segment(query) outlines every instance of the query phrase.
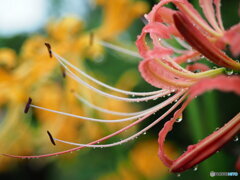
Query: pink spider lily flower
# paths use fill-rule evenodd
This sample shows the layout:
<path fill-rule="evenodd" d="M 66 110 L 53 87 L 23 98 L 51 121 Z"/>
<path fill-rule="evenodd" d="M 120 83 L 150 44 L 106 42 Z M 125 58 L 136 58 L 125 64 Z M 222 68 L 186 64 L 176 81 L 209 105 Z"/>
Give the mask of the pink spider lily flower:
<path fill-rule="evenodd" d="M 152 85 L 159 88 L 181 88 L 179 89 L 189 87 L 199 80 L 208 77 L 213 77 L 223 72 L 222 67 L 211 71 L 205 64 L 195 63 L 194 68 L 190 66 L 188 70 L 181 67 L 180 64 L 187 62 L 194 62 L 204 57 L 211 61 L 217 65 L 223 67 L 236 70 L 240 70 L 240 63 L 232 59 L 222 51 L 228 43 L 234 56 L 240 54 L 240 50 L 237 44 L 240 37 L 240 24 L 236 25 L 229 30 L 225 31 L 222 24 L 220 9 L 220 0 L 202 0 L 199 1 L 208 22 L 207 23 L 187 0 L 162 0 L 160 3 L 153 7 L 152 11 L 147 15 L 145 17 L 148 22 L 143 29 L 136 43 L 140 54 L 145 59 L 140 64 L 139 69 L 144 79 Z M 164 6 L 162 6 L 170 2 L 174 3 L 179 10 L 173 10 Z M 146 41 L 146 35 L 149 34 L 152 41 L 153 48 L 151 48 Z M 179 44 L 176 46 L 172 45 L 167 41 L 170 39 L 174 39 Z M 205 72 L 194 73 L 190 70 L 195 70 L 197 69 Z M 216 8 L 216 15 L 214 12 L 214 4 Z"/>
<path fill-rule="evenodd" d="M 226 90 L 221 84 L 223 80 L 227 80 L 232 88 L 231 90 L 239 94 L 239 78 L 235 77 L 228 78 L 221 76 L 211 79 L 208 78 L 217 76 L 223 72 L 223 68 L 211 70 L 207 65 L 196 62 L 203 56 L 217 65 L 223 67 L 231 69 L 240 70 L 240 64 L 226 55 L 222 50 L 228 44 L 233 55 L 237 56 L 240 52 L 236 42 L 240 37 L 239 24 L 234 26 L 230 30 L 225 31 L 222 24 L 220 9 L 220 1 L 211 1 L 200 0 L 200 5 L 208 22 L 206 22 L 187 0 L 162 0 L 159 4 L 155 6 L 151 12 L 145 16 L 148 22 L 143 29 L 141 34 L 136 42 L 139 52 L 144 59 L 139 66 L 139 70 L 142 76 L 147 82 L 156 87 L 166 89 L 189 89 L 186 93 L 190 96 L 185 102 L 180 110 L 177 111 L 173 119 L 169 121 L 159 133 L 159 145 L 160 143 L 159 155 L 160 159 L 169 167 L 171 172 L 182 172 L 192 167 L 205 159 L 215 152 L 232 138 L 234 134 L 239 132 L 240 113 L 225 126 L 221 130 L 214 133 L 200 142 L 196 145 L 192 146 L 181 156 L 177 160 L 173 161 L 166 157 L 163 150 L 163 145 L 167 132 L 171 130 L 173 125 L 177 118 L 181 117 L 182 111 L 193 98 L 207 89 L 215 89 Z M 169 8 L 163 7 L 163 5 L 170 2 L 174 3 L 180 11 L 176 11 Z M 174 39 L 178 42 L 178 46 L 176 47 L 168 43 L 168 39 Z M 184 69 L 180 64 L 191 61 L 195 63 Z M 152 41 L 152 47 L 151 49 L 145 36 L 149 34 Z M 216 13 L 215 15 L 213 4 L 216 8 Z M 199 70 L 203 72 L 193 72 Z M 209 81 L 213 84 L 208 85 Z M 221 139 L 224 134 L 225 138 Z"/>
<path fill-rule="evenodd" d="M 140 73 L 147 82 L 156 87 L 162 89 L 150 92 L 135 92 L 122 90 L 108 85 L 90 76 L 75 66 L 52 50 L 49 44 L 45 44 L 48 48 L 50 56 L 55 58 L 65 70 L 65 76 L 68 76 L 80 84 L 103 96 L 117 100 L 129 102 L 142 102 L 151 100 L 155 100 L 162 97 L 169 96 L 168 99 L 153 107 L 137 112 L 127 113 L 108 110 L 90 103 L 79 95 L 77 91 L 73 91 L 73 96 L 83 103 L 101 112 L 122 116 L 124 118 L 108 120 L 81 116 L 47 108 L 36 105 L 29 99 L 25 111 L 26 112 L 31 108 L 35 108 L 52 113 L 56 113 L 85 120 L 103 123 L 118 123 L 128 121 L 134 121 L 125 127 L 113 133 L 89 143 L 85 144 L 71 142 L 56 138 L 48 132 L 51 142 L 55 145 L 62 143 L 73 145 L 77 147 L 63 151 L 49 154 L 29 156 L 22 156 L 6 154 L 1 155 L 18 158 L 36 158 L 47 157 L 64 154 L 82 149 L 88 147 L 99 148 L 116 146 L 130 141 L 142 134 L 158 123 L 173 111 L 177 112 L 171 120 L 167 122 L 159 134 L 159 157 L 172 172 L 182 172 L 192 167 L 201 162 L 220 149 L 225 144 L 232 139 L 235 134 L 239 133 L 240 127 L 240 114 L 237 115 L 224 126 L 195 145 L 189 146 L 188 150 L 176 160 L 171 160 L 165 155 L 163 147 L 164 141 L 168 132 L 172 129 L 173 124 L 181 117 L 183 111 L 192 99 L 196 96 L 201 94 L 205 91 L 212 89 L 218 89 L 224 91 L 232 91 L 239 95 L 240 93 L 240 78 L 237 76 L 217 76 L 225 71 L 225 67 L 238 70 L 240 69 L 240 65 L 222 52 L 222 51 L 227 42 L 231 47 L 235 55 L 239 53 L 231 36 L 239 37 L 236 28 L 225 31 L 222 24 L 220 10 L 220 1 L 215 0 L 216 16 L 212 10 L 212 1 L 200 1 L 209 24 L 203 20 L 196 10 L 185 0 L 162 0 L 146 17 L 148 24 L 143 28 L 142 33 L 138 38 L 137 45 L 140 55 L 145 59 L 140 62 L 139 69 Z M 108 144 L 99 144 L 108 139 L 119 134 L 143 121 L 161 109 L 170 105 L 169 109 L 157 119 L 147 126 L 135 134 L 125 139 Z M 203 55 L 211 61 L 223 68 L 211 69 L 206 65 L 198 63 L 189 66 L 186 70 L 180 64 L 189 61 L 187 60 L 196 61 Z M 137 57 L 140 57 L 137 53 L 104 42 L 106 47 Z M 93 83 L 106 89 L 123 94 L 124 96 L 113 95 L 93 86 Z M 166 42 L 169 38 L 173 38 L 185 49 L 179 49 Z M 173 2 L 179 9 L 180 13 L 162 6 L 169 2 Z M 145 41 L 145 36 L 149 33 L 153 44 L 153 48 L 148 47 Z M 181 108 L 176 111 L 176 108 L 183 103 Z M 196 70 L 201 70 L 201 72 L 192 72 Z M 84 80 L 82 77 L 86 78 L 88 81 Z"/>

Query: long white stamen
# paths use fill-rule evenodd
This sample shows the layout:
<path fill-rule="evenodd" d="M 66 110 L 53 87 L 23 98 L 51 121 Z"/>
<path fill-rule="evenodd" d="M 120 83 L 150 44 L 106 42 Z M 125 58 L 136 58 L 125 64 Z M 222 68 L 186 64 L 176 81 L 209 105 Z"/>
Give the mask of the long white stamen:
<path fill-rule="evenodd" d="M 72 68 L 85 77 L 94 82 L 97 84 L 114 91 L 122 93 L 127 95 L 140 96 L 145 96 L 157 94 L 157 93 L 165 91 L 166 90 L 161 90 L 150 92 L 135 92 L 123 90 L 110 86 L 98 80 L 87 74 L 83 71 L 82 71 L 78 68 L 60 56 L 54 52 L 52 52 L 53 54 L 59 62 L 64 62 L 64 63 Z"/>
<path fill-rule="evenodd" d="M 164 101 L 161 103 L 157 105 L 153 108 L 140 114 L 126 118 L 112 120 L 108 120 L 93 118 L 82 116 L 77 115 L 69 113 L 58 111 L 46 108 L 31 104 L 30 106 L 34 108 L 40 109 L 46 111 L 55 113 L 63 115 L 80 119 L 92 121 L 98 122 L 111 123 L 115 123 L 129 121 L 134 120 L 138 118 L 140 118 L 145 115 L 150 113 L 154 113 L 160 109 L 161 109 L 166 106 L 173 102 L 181 96 L 185 91 L 181 91 L 168 99 L 168 101 Z"/>
<path fill-rule="evenodd" d="M 97 106 L 91 103 L 85 99 L 80 96 L 79 94 L 75 93 L 74 92 L 75 97 L 83 103 L 88 106 L 99 111 L 110 114 L 114 115 L 125 116 L 133 116 L 144 113 L 145 112 L 151 110 L 155 108 L 155 106 L 145 110 L 137 112 L 130 113 L 126 113 L 122 112 L 113 111 L 103 108 Z"/>
<path fill-rule="evenodd" d="M 128 55 L 142 59 L 142 57 L 136 52 L 120 47 L 115 45 L 108 42 L 102 41 L 98 41 L 99 44 L 103 46 L 114 50 Z"/>
<path fill-rule="evenodd" d="M 123 144 L 124 143 L 126 143 L 144 133 L 161 121 L 164 118 L 171 112 L 183 101 L 186 96 L 186 94 L 181 98 L 180 98 L 178 102 L 175 104 L 166 112 L 160 117 L 152 123 L 140 131 L 133 135 L 125 139 L 118 142 L 113 143 L 109 144 L 98 145 L 88 144 L 82 144 L 70 142 L 62 140 L 56 138 L 52 138 L 55 140 L 66 144 L 77 145 L 75 146 L 85 147 L 102 148 L 111 147 Z"/>
<path fill-rule="evenodd" d="M 176 53 L 183 54 L 187 52 L 187 50 L 182 50 L 175 47 L 174 47 L 167 42 L 165 40 L 161 39 L 161 44 L 166 47 L 171 49 Z"/>
<path fill-rule="evenodd" d="M 182 71 L 183 72 L 190 74 L 194 74 L 194 73 L 184 68 L 173 60 L 171 57 L 166 57 L 168 58 L 164 58 L 171 63 L 171 65 L 177 69 Z"/>
<path fill-rule="evenodd" d="M 79 83 L 80 83 L 90 89 L 106 97 L 107 97 L 118 100 L 129 102 L 141 102 L 150 100 L 157 99 L 160 97 L 164 96 L 170 93 L 172 92 L 169 90 L 162 93 L 157 94 L 155 95 L 149 96 L 142 98 L 129 98 L 121 97 L 107 93 L 92 86 L 84 81 L 78 77 L 73 73 L 70 71 L 69 73 L 69 69 L 66 67 L 65 67 L 68 72 L 65 74 L 70 77 Z M 63 65 L 64 67 L 64 64 Z"/>
<path fill-rule="evenodd" d="M 184 41 L 177 37 L 175 37 L 176 40 L 180 45 L 189 50 L 193 50 L 191 49 L 193 48 Z"/>

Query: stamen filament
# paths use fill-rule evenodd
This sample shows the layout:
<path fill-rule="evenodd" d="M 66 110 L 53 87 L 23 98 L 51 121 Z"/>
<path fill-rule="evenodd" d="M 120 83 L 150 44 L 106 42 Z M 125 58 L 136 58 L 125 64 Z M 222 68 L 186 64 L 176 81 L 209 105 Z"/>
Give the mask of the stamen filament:
<path fill-rule="evenodd" d="M 102 112 L 114 115 L 125 116 L 132 116 L 140 114 L 146 111 L 147 110 L 137 112 L 129 113 L 125 113 L 121 112 L 113 111 L 103 108 L 97 106 L 91 103 L 85 99 L 80 96 L 79 94 L 75 93 L 74 92 L 75 97 L 83 103 L 88 106 L 101 112 Z M 147 109 L 148 110 L 151 108 Z"/>
<path fill-rule="evenodd" d="M 106 97 L 107 97 L 118 100 L 129 102 L 140 102 L 156 99 L 160 97 L 164 96 L 172 92 L 170 90 L 166 91 L 162 92 L 164 93 L 159 93 L 155 95 L 145 97 L 141 98 L 129 98 L 121 97 L 107 93 L 92 86 L 81 79 L 71 72 L 68 72 L 67 75 L 68 76 L 70 77 L 79 83 L 80 83 L 85 86 L 94 91 Z M 68 67 L 67 70 L 68 71 L 69 71 Z"/>
<path fill-rule="evenodd" d="M 1 155 L 9 157 L 18 158 L 38 158 L 49 157 L 54 156 L 61 155 L 75 151 L 79 150 L 83 148 L 85 148 L 85 146 L 82 146 L 74 148 L 59 152 L 47 154 L 31 156 L 22 156 L 7 154 L 1 154 Z M 130 128 L 141 122 L 153 114 L 147 114 L 147 115 L 141 118 L 125 127 L 111 134 L 99 139 L 89 143 L 87 144 L 90 145 L 95 144 L 101 142 L 110 138 L 121 133 Z M 166 116 L 180 104 L 187 95 L 186 94 L 176 103 L 163 115 L 161 116 Z M 156 121 L 161 121 L 159 120 L 161 117 Z M 181 93 L 180 91 L 179 93 Z"/>
<path fill-rule="evenodd" d="M 124 143 L 126 143 L 142 134 L 154 126 L 158 123 L 164 118 L 182 102 L 186 96 L 185 94 L 179 101 L 166 112 L 159 118 L 143 129 L 135 134 L 125 139 L 114 143 L 98 145 L 88 144 L 82 144 L 70 142 L 62 140 L 55 138 L 54 139 L 54 140 L 67 144 L 78 146 L 98 148 L 102 148 L 111 147 L 123 144 Z M 102 141 L 98 141 L 98 143 L 100 142 Z"/>
<path fill-rule="evenodd" d="M 183 47 L 189 50 L 192 50 L 192 48 L 188 43 L 183 40 L 179 38 L 174 36 L 174 39 Z"/>
<path fill-rule="evenodd" d="M 54 110 L 47 108 L 46 108 L 31 104 L 30 106 L 34 108 L 40 109 L 46 111 L 55 113 L 67 116 L 85 120 L 98 122 L 109 123 L 115 123 L 128 121 L 138 119 L 136 118 L 140 118 L 145 115 L 150 113 L 154 113 L 166 106 L 173 102 L 181 96 L 185 91 L 181 91 L 173 96 L 152 108 L 151 108 L 148 110 L 144 111 L 140 114 L 126 118 L 112 120 L 108 120 L 93 118 L 77 115 L 60 111 Z"/>
<path fill-rule="evenodd" d="M 128 95 L 139 96 L 146 96 L 156 94 L 163 91 L 167 91 L 165 90 L 161 90 L 149 92 L 135 92 L 123 90 L 110 86 L 98 80 L 87 74 L 83 71 L 82 71 L 78 68 L 60 56 L 54 52 L 53 53 L 53 54 L 58 61 L 61 62 L 62 62 L 69 66 L 88 79 L 96 83 L 97 84 L 114 91 Z"/>
<path fill-rule="evenodd" d="M 98 41 L 99 44 L 103 46 L 114 50 L 128 55 L 142 59 L 142 57 L 136 52 L 120 47 L 115 45 L 108 42 L 102 41 Z"/>
<path fill-rule="evenodd" d="M 160 43 L 161 41 L 161 43 L 164 47 L 172 49 L 175 53 L 183 54 L 187 52 L 187 50 L 182 50 L 175 47 L 171 45 L 167 42 L 165 40 L 161 39 Z"/>

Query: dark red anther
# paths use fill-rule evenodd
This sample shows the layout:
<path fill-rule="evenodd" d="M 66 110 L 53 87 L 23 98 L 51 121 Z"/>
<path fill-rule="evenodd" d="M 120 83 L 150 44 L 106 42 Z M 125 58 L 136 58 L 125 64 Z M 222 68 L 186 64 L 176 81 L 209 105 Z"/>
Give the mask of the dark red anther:
<path fill-rule="evenodd" d="M 50 139 L 51 143 L 55 146 L 56 144 L 50 132 L 48 130 L 47 133 Z"/>
<path fill-rule="evenodd" d="M 28 113 L 28 112 L 30 108 L 31 102 L 32 104 L 32 100 L 29 96 L 29 98 L 24 110 L 24 113 Z"/>
<path fill-rule="evenodd" d="M 52 54 L 51 45 L 49 43 L 45 43 L 46 48 L 47 47 L 49 54 L 50 58 L 52 58 Z"/>

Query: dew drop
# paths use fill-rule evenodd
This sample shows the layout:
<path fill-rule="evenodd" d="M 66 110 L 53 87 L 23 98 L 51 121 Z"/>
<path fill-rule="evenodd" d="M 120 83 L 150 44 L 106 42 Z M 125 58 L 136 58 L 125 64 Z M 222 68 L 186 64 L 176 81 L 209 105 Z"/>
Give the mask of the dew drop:
<path fill-rule="evenodd" d="M 193 167 L 193 171 L 197 171 L 198 169 L 198 165 L 197 165 Z"/>
<path fill-rule="evenodd" d="M 228 69 L 224 71 L 226 72 L 225 73 L 228 75 L 232 75 L 234 71 L 232 69 Z"/>
<path fill-rule="evenodd" d="M 144 132 L 143 135 L 146 135 L 146 132 Z"/>
<path fill-rule="evenodd" d="M 233 139 L 234 142 L 237 142 L 239 139 L 238 135 L 237 137 L 236 135 Z"/>
<path fill-rule="evenodd" d="M 167 96 L 171 96 L 170 92 Z"/>
<path fill-rule="evenodd" d="M 176 122 L 179 123 L 181 122 L 183 118 L 182 115 L 176 119 Z"/>
<path fill-rule="evenodd" d="M 179 101 L 177 100 L 177 99 L 173 101 L 175 102 Z"/>
<path fill-rule="evenodd" d="M 182 175 L 179 173 L 177 173 L 176 176 L 179 177 Z"/>

